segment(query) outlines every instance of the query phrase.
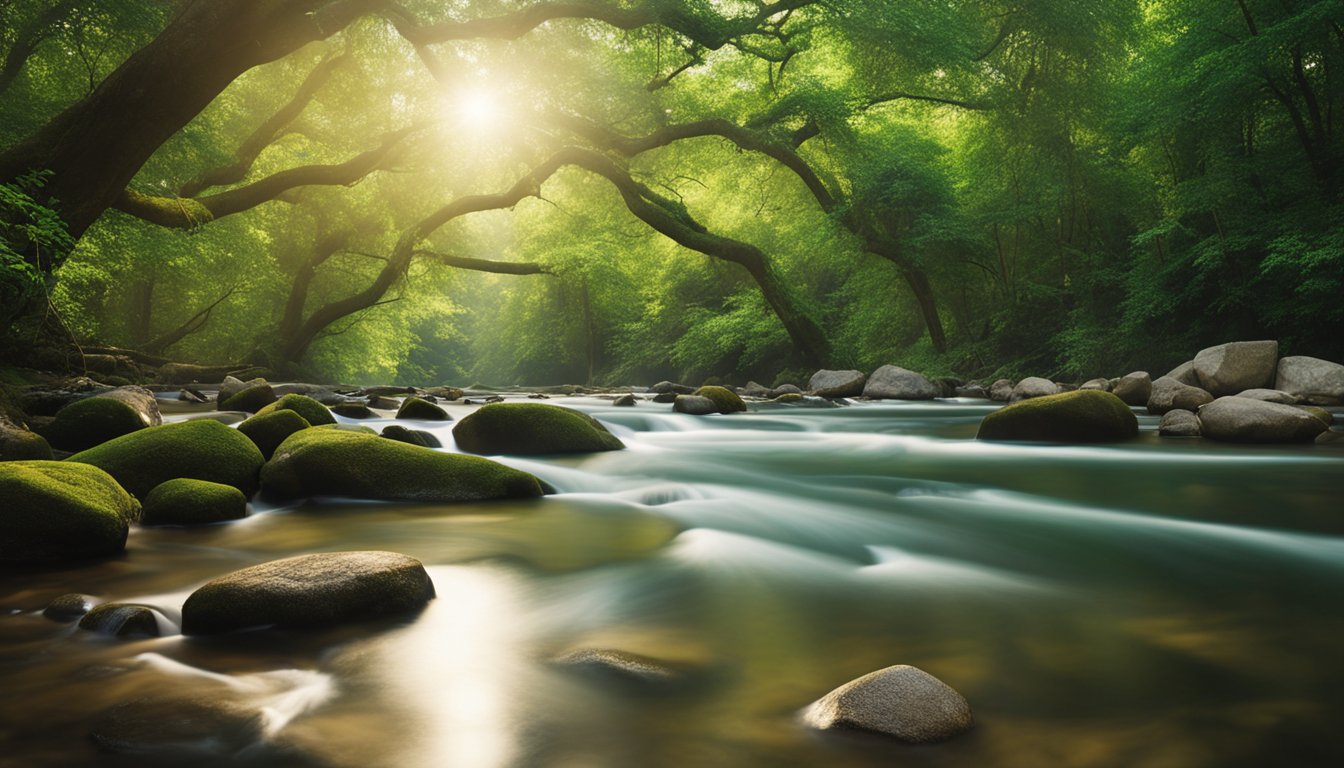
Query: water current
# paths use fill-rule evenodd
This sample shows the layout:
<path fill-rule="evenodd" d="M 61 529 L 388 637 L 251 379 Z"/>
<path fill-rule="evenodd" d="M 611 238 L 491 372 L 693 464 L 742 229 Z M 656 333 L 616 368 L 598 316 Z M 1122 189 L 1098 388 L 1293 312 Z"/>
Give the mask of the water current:
<path fill-rule="evenodd" d="M 249 519 L 220 526 L 133 528 L 125 555 L 107 561 L 0 573 L 0 766 L 405 766 L 412 768 L 790 766 L 904 766 L 1198 768 L 1342 765 L 1344 756 L 1344 441 L 1322 446 L 1254 447 L 1157 438 L 1155 418 L 1141 416 L 1141 438 L 1118 446 L 1088 447 L 980 443 L 971 438 L 990 406 L 974 400 L 820 408 L 759 406 L 750 414 L 694 418 L 648 404 L 618 409 L 598 398 L 553 400 L 597 416 L 627 443 L 626 451 L 567 458 L 498 457 L 547 481 L 559 492 L 537 501 L 424 506 L 321 499 L 283 508 L 256 501 Z M 182 602 L 202 582 L 232 570 L 294 554 L 359 549 L 399 551 L 425 562 L 438 596 L 418 615 L 315 632 L 260 631 L 199 640 L 176 633 Z M 910 747 L 869 735 L 811 733 L 797 719 L 801 709 L 839 684 L 894 663 L 916 665 L 962 692 L 974 712 L 974 729 L 945 745 Z M 115 639 L 42 618 L 42 607 L 68 591 L 154 606 L 162 615 L 164 638 Z M 666 676 L 635 680 L 556 662 L 567 654 L 596 648 L 658 660 Z M 132 752 L 100 750 L 88 735 L 123 733 Z M 434 432 L 452 450 L 450 425 L 413 424 Z"/>

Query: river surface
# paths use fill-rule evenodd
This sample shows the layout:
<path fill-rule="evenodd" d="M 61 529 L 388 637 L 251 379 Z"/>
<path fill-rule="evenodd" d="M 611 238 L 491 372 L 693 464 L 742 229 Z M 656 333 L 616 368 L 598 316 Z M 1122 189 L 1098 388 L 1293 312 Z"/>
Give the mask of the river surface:
<path fill-rule="evenodd" d="M 1117 446 L 1077 447 L 978 443 L 971 438 L 990 406 L 977 401 L 814 408 L 763 406 L 749 414 L 693 418 L 650 404 L 618 409 L 599 399 L 555 400 L 599 417 L 630 446 L 623 452 L 553 459 L 501 457 L 551 483 L 559 493 L 537 501 L 454 505 L 398 505 L 327 499 L 282 508 L 255 501 L 248 520 L 197 528 L 133 528 L 124 556 L 90 564 L 0 573 L 0 766 L 308 766 L 504 767 L 897 766 L 1204 768 L 1344 765 L 1344 441 L 1318 447 L 1249 447 L 1157 438 L 1155 418 L 1141 416 L 1142 437 Z M 172 633 L 185 596 L 210 577 L 301 552 L 389 549 L 424 561 L 438 595 L 419 615 L 320 631 L 260 631 L 213 638 L 115 639 L 44 619 L 39 612 L 53 597 L 70 591 L 156 606 Z M 970 701 L 976 725 L 950 743 L 915 748 L 865 734 L 813 734 L 797 718 L 807 704 L 851 679 L 893 664 L 913 664 L 949 683 Z M 635 679 L 556 662 L 569 653 L 596 648 L 661 662 L 665 679 Z M 141 753 L 100 753 L 88 736 L 111 722 L 140 736 Z M 449 426 L 413 424 L 433 431 L 452 449 Z"/>

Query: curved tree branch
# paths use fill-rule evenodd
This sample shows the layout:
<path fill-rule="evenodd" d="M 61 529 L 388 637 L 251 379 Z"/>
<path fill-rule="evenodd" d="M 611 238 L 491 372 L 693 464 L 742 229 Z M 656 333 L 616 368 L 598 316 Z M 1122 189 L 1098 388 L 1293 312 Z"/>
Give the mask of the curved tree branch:
<path fill-rule="evenodd" d="M 455 268 L 489 273 L 513 275 L 555 274 L 549 265 L 532 262 L 504 262 L 447 254 L 421 249 L 414 252 L 415 257 L 426 257 L 438 263 Z"/>
<path fill-rule="evenodd" d="M 163 227 L 183 229 L 198 227 L 210 221 L 251 209 L 280 197 L 284 194 L 299 187 L 351 185 L 379 169 L 400 142 L 421 127 L 412 126 L 387 135 L 379 147 L 365 152 L 341 164 L 304 166 L 285 170 L 238 188 L 198 198 L 176 198 L 146 195 L 127 188 L 112 207 L 116 209 Z"/>

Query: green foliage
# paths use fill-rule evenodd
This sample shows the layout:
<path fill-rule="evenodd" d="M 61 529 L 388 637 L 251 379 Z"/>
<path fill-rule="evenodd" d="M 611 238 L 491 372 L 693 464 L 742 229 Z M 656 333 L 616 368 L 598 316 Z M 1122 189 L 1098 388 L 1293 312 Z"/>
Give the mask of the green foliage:
<path fill-rule="evenodd" d="M 73 245 L 73 241 L 58 214 L 50 207 L 53 201 L 39 202 L 35 198 L 49 174 L 30 172 L 11 182 L 0 184 L 0 308 L 0 335 L 38 299 L 45 297 L 47 289 L 46 273 L 63 262 Z"/>

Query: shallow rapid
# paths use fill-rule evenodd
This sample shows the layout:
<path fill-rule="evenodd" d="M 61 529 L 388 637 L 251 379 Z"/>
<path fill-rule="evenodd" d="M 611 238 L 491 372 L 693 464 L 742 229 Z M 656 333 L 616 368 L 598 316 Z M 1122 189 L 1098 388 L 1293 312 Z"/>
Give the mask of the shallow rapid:
<path fill-rule="evenodd" d="M 1141 417 L 1141 438 L 1111 447 L 987 444 L 971 439 L 990 406 L 976 400 L 818 408 L 760 405 L 750 414 L 694 418 L 646 403 L 632 409 L 580 398 L 554 401 L 596 415 L 628 445 L 627 451 L 553 459 L 500 457 L 550 483 L 559 493 L 536 501 L 424 506 L 323 499 L 285 508 L 254 503 L 254 515 L 240 522 L 196 528 L 134 528 L 124 556 L 82 565 L 4 573 L 0 594 L 0 765 L 464 766 L 593 766 L 1081 766 L 1215 768 L 1336 765 L 1344 761 L 1344 657 L 1344 441 L 1319 446 L 1251 447 L 1157 438 L 1155 418 Z M 114 639 L 42 618 L 41 609 L 60 593 L 77 592 L 157 607 L 171 632 L 192 589 L 221 573 L 294 554 L 354 549 L 390 550 L 423 560 L 439 595 L 417 616 L 317 631 L 264 631 L 209 638 Z M 958 689 L 971 703 L 976 726 L 947 744 L 912 748 L 871 735 L 809 733 L 797 716 L 809 703 L 849 680 L 895 663 L 916 665 Z M 664 679 L 634 680 L 556 663 L 568 653 L 608 649 L 659 661 L 671 674 Z M 89 733 L 150 731 L 133 752 L 99 750 Z M 439 437 L 452 451 L 451 424 L 416 422 Z"/>

